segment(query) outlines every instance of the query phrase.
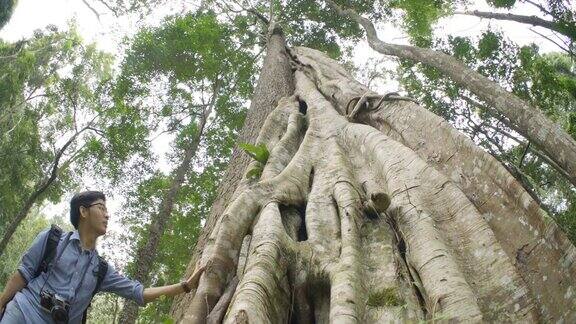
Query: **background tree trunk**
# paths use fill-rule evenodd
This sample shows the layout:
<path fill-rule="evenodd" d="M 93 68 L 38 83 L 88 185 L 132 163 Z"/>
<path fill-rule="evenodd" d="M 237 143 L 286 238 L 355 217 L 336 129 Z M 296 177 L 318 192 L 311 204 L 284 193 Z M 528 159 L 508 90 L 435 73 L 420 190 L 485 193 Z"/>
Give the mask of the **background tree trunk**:
<path fill-rule="evenodd" d="M 282 99 L 263 124 L 257 141 L 268 146 L 270 156 L 259 180 L 244 178 L 226 208 L 213 216 L 191 265 L 198 259 L 207 266 L 196 291 L 173 305 L 175 320 L 186 323 L 204 323 L 225 291 L 235 290 L 223 321 L 229 323 L 337 322 L 342 323 L 435 320 L 474 321 L 558 321 L 571 322 L 576 320 L 573 304 L 576 272 L 576 249 L 546 216 L 533 199 L 504 167 L 437 116 L 408 101 L 395 101 L 372 92 L 352 79 L 345 70 L 322 53 L 306 48 L 296 48 L 289 53 L 295 67 L 295 94 Z M 261 74 L 271 76 L 265 65 Z"/>
<path fill-rule="evenodd" d="M 199 145 L 203 137 L 208 118 L 216 101 L 218 94 L 218 86 L 216 83 L 209 106 L 205 107 L 198 121 L 198 129 L 195 135 L 184 152 L 183 160 L 176 170 L 168 191 L 162 200 L 160 209 L 158 214 L 153 216 L 149 229 L 146 235 L 147 239 L 144 245 L 139 248 L 135 257 L 136 266 L 133 278 L 141 282 L 145 287 L 149 285 L 150 281 L 150 274 L 158 249 L 161 238 L 172 213 L 176 198 L 185 179 L 186 174 L 191 168 L 192 162 L 196 154 Z M 135 323 L 138 315 L 138 305 L 133 301 L 127 300 L 120 315 L 120 323 L 129 324 Z"/>
<path fill-rule="evenodd" d="M 55 154 L 49 173 L 45 177 L 41 179 L 34 186 L 35 189 L 26 200 L 18 212 L 10 221 L 4 232 L 0 241 L 0 257 L 5 250 L 8 243 L 18 227 L 26 217 L 32 207 L 38 200 L 50 187 L 56 180 L 61 169 L 60 165 L 60 161 L 67 149 L 76 139 L 80 134 L 90 127 L 86 126 L 72 135 L 68 140 Z"/>

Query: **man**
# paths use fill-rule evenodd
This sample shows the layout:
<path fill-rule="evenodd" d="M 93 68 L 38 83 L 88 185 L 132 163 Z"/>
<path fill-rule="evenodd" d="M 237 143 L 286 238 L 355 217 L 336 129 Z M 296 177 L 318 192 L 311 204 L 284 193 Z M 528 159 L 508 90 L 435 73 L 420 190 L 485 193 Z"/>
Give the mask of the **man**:
<path fill-rule="evenodd" d="M 101 263 L 95 248 L 97 239 L 106 233 L 109 216 L 107 211 L 105 194 L 98 191 L 87 191 L 75 195 L 70 201 L 70 220 L 76 231 L 62 235 L 57 245 L 55 257 L 46 271 L 34 276 L 40 266 L 48 239 L 49 229 L 40 233 L 24 256 L 18 269 L 8 282 L 0 298 L 0 324 L 31 323 L 55 323 L 54 315 L 41 306 L 41 299 L 44 306 L 47 295 L 64 300 L 70 305 L 61 309 L 68 318 L 68 323 L 81 323 L 84 312 L 89 305 L 95 288 Z M 199 268 L 184 282 L 160 287 L 144 288 L 140 282 L 129 279 L 117 272 L 109 263 L 107 270 L 101 281 L 99 290 L 113 293 L 135 301 L 141 306 L 162 296 L 174 296 L 196 287 L 200 276 L 205 268 Z M 56 304 L 62 305 L 58 300 Z"/>

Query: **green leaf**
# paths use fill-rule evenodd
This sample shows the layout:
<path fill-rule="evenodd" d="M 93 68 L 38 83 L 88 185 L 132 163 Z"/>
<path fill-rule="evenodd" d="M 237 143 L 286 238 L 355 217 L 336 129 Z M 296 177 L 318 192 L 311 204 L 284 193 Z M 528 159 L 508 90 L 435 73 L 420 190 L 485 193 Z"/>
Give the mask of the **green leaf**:
<path fill-rule="evenodd" d="M 491 5 L 497 8 L 509 8 L 513 7 L 516 2 L 516 0 L 488 0 L 487 2 Z"/>
<path fill-rule="evenodd" d="M 248 178 L 255 179 L 259 179 L 262 173 L 263 169 L 264 168 L 260 165 L 258 165 L 249 170 L 246 175 Z"/>
<path fill-rule="evenodd" d="M 269 156 L 269 152 L 265 145 L 264 144 L 260 144 L 257 146 L 247 143 L 240 143 L 239 146 L 248 154 L 255 160 L 263 164 L 264 165 L 266 164 Z"/>

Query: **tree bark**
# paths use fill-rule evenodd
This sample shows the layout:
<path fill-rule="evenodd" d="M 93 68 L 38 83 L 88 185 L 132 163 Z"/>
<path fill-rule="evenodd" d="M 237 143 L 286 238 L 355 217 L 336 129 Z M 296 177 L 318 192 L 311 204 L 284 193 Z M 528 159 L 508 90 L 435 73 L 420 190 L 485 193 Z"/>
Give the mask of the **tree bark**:
<path fill-rule="evenodd" d="M 168 191 L 161 202 L 159 213 L 153 217 L 148 231 L 146 237 L 146 243 L 139 248 L 135 257 L 136 264 L 134 276 L 134 279 L 139 281 L 145 286 L 149 285 L 150 277 L 150 273 L 155 260 L 160 240 L 163 234 L 172 212 L 176 198 L 185 179 L 186 174 L 191 168 L 192 162 L 196 154 L 199 145 L 203 137 L 208 118 L 212 111 L 218 95 L 219 89 L 218 81 L 216 81 L 210 103 L 204 109 L 198 122 L 198 130 L 185 150 L 182 161 L 176 170 Z M 120 322 L 126 324 L 131 324 L 136 322 L 139 308 L 137 304 L 133 301 L 127 300 L 120 315 Z"/>
<path fill-rule="evenodd" d="M 393 100 L 374 93 L 352 79 L 345 70 L 322 53 L 306 48 L 295 48 L 289 52 L 295 68 L 295 94 L 282 99 L 263 124 L 257 141 L 269 147 L 270 155 L 259 180 L 244 179 L 226 209 L 219 215 L 201 254 L 201 264 L 208 264 L 191 302 L 184 300 L 173 306 L 177 322 L 202 323 L 236 277 L 239 281 L 224 318 L 223 323 L 284 323 L 289 321 L 350 323 L 413 322 L 421 321 L 490 322 L 573 322 L 576 318 L 572 299 L 575 293 L 576 249 L 556 226 L 548 221 L 538 206 L 502 165 L 437 116 L 411 102 Z M 349 120 L 349 105 L 363 97 L 366 105 L 360 105 L 356 119 Z"/>
<path fill-rule="evenodd" d="M 508 13 L 485 12 L 476 10 L 473 11 L 455 12 L 453 14 L 457 14 L 474 16 L 482 18 L 511 21 L 545 28 L 550 30 L 555 31 L 568 37 L 574 41 L 575 34 L 565 27 L 563 28 L 560 24 L 553 21 L 549 21 L 536 16 L 531 16 L 519 15 Z M 576 26 L 571 26 L 573 32 L 576 28 Z M 567 27 L 571 25 L 566 24 Z"/>
<path fill-rule="evenodd" d="M 255 143 L 260 129 L 264 121 L 277 105 L 280 98 L 291 95 L 294 91 L 293 77 L 288 54 L 286 53 L 284 36 L 281 29 L 277 26 L 271 26 L 269 33 L 266 54 L 261 72 L 244 125 L 239 135 L 238 143 Z M 212 206 L 205 225 L 196 244 L 191 260 L 186 271 L 186 275 L 190 275 L 194 269 L 197 261 L 201 258 L 208 243 L 212 241 L 211 234 L 215 232 L 219 220 L 237 191 L 246 185 L 246 181 L 241 183 L 246 168 L 250 162 L 250 157 L 237 147 L 235 147 L 224 177 L 219 187 L 217 196 Z M 192 307 L 192 294 L 176 296 L 172 309 L 172 315 L 178 321 L 190 321 L 193 315 L 188 309 Z M 208 314 L 203 314 L 204 318 Z"/>
<path fill-rule="evenodd" d="M 456 59 L 448 55 L 428 49 L 404 45 L 387 44 L 379 39 L 373 24 L 367 19 L 359 15 L 351 9 L 342 9 L 331 0 L 326 0 L 338 13 L 355 21 L 365 29 L 370 47 L 380 53 L 423 63 L 436 68 L 450 77 L 459 84 L 469 89 L 480 98 L 490 104 L 500 113 L 511 121 L 518 129 L 520 133 L 543 151 L 569 175 L 568 180 L 576 186 L 576 143 L 572 137 L 551 121 L 537 108 L 533 107 L 514 95 L 506 91 L 496 83 L 467 67 Z"/>
<path fill-rule="evenodd" d="M 289 52 L 295 68 L 295 94 L 280 100 L 263 124 L 257 141 L 269 147 L 270 155 L 259 180 L 244 179 L 222 214 L 213 218 L 217 221 L 203 248 L 199 263 L 208 265 L 192 298 L 173 305 L 177 323 L 205 323 L 209 313 L 222 297 L 227 305 L 231 284 L 238 278 L 238 283 L 223 320 L 224 323 L 283 323 L 293 321 L 327 323 L 369 323 L 435 320 L 462 322 L 500 321 L 576 321 L 574 281 L 576 249 L 556 226 L 545 219 L 546 215 L 503 166 L 440 118 L 411 102 L 393 100 L 376 94 L 352 79 L 342 67 L 321 53 L 307 48 L 295 48 Z M 349 105 L 365 98 L 355 119 L 349 120 Z"/>
<path fill-rule="evenodd" d="M 379 108 L 373 109 L 379 99 L 373 99 L 358 117 L 358 122 L 370 125 L 415 151 L 421 159 L 448 176 L 449 180 L 457 185 L 486 220 L 498 241 L 510 259 L 515 260 L 516 269 L 525 282 L 529 283 L 530 292 L 541 302 L 541 313 L 559 317 L 570 307 L 569 301 L 563 298 L 563 294 L 569 293 L 564 283 L 566 273 L 575 273 L 574 265 L 572 260 L 576 251 L 566 237 L 540 208 L 536 202 L 504 167 L 494 157 L 475 146 L 471 140 L 451 127 L 446 121 L 412 102 L 404 101 L 385 102 Z M 367 88 L 351 79 L 343 70 L 337 71 L 334 67 L 337 63 L 312 50 L 299 48 L 295 50 L 302 63 L 310 66 L 324 76 L 324 82 L 316 82 L 326 98 L 331 98 L 335 106 L 346 107 L 350 101 L 366 93 L 375 94 Z M 558 268 L 556 264 L 564 264 L 568 266 Z"/>

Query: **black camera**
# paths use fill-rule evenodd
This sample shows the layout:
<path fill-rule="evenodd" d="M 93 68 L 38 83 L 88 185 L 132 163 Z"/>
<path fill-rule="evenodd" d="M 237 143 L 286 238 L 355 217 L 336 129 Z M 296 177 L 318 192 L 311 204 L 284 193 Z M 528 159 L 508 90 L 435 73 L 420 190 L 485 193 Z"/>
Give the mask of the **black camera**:
<path fill-rule="evenodd" d="M 40 295 L 40 302 L 41 308 L 51 314 L 51 316 L 55 323 L 67 323 L 69 318 L 68 313 L 70 308 L 70 304 L 68 301 L 57 294 L 41 290 Z"/>

